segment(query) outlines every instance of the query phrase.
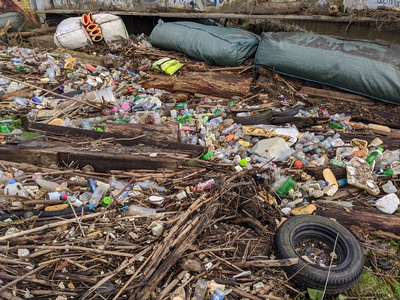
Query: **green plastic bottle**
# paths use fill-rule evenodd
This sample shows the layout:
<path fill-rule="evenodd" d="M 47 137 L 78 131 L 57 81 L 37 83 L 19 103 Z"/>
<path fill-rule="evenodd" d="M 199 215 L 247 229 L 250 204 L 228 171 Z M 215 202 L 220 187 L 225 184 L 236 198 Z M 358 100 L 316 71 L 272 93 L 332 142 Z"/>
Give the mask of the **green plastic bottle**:
<path fill-rule="evenodd" d="M 383 153 L 384 149 L 380 147 L 379 147 L 369 155 L 366 159 L 366 160 L 370 165 L 375 160 L 378 155 Z"/>
<path fill-rule="evenodd" d="M 394 174 L 394 170 L 392 169 L 388 169 L 384 170 L 381 174 L 378 175 L 391 176 Z"/>
<path fill-rule="evenodd" d="M 334 122 L 331 121 L 327 124 L 332 128 L 339 129 L 343 129 L 344 127 L 339 124 L 338 124 Z"/>
<path fill-rule="evenodd" d="M 275 192 L 279 195 L 287 195 L 292 188 L 296 185 L 296 181 L 290 177 L 283 183 L 283 185 Z"/>
<path fill-rule="evenodd" d="M 208 151 L 203 157 L 204 160 L 208 160 L 212 157 L 213 153 L 212 151 Z"/>

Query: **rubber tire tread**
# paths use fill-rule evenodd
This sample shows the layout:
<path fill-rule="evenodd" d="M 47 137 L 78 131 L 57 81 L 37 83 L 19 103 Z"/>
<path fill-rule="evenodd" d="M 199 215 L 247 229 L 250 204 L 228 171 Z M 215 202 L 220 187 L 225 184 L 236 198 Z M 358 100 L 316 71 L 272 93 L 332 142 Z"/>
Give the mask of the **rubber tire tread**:
<path fill-rule="evenodd" d="M 345 228 L 341 225 L 324 217 L 312 215 L 294 216 L 284 222 L 280 227 L 276 234 L 275 242 L 276 256 L 281 259 L 299 257 L 299 263 L 288 267 L 283 267 L 289 277 L 293 276 L 292 280 L 297 285 L 303 288 L 311 288 L 320 290 L 324 290 L 326 280 L 328 273 L 328 269 L 323 269 L 308 265 L 306 261 L 300 257 L 291 245 L 290 240 L 291 231 L 298 226 L 312 226 L 312 224 L 317 224 L 317 226 L 329 227 L 340 233 L 340 238 L 343 238 L 344 242 L 349 246 L 352 258 L 347 266 L 343 266 L 345 269 L 339 270 L 331 269 L 329 280 L 326 291 L 327 294 L 337 294 L 345 291 L 354 286 L 362 272 L 364 265 L 364 255 L 362 249 L 354 236 Z"/>
<path fill-rule="evenodd" d="M 236 123 L 244 125 L 252 125 L 265 124 L 269 124 L 269 120 L 270 120 L 273 114 L 273 112 L 269 110 L 270 111 L 263 112 L 252 116 L 244 117 L 232 117 L 232 118 L 235 122 Z"/>

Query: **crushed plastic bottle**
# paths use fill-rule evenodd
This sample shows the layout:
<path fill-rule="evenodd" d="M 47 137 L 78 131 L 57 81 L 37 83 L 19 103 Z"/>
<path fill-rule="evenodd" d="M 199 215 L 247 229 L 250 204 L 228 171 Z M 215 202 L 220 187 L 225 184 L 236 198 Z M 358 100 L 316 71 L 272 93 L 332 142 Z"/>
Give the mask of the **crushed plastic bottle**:
<path fill-rule="evenodd" d="M 63 191 L 66 189 L 66 188 L 59 184 L 58 183 L 46 180 L 45 180 L 38 174 L 34 174 L 32 177 L 32 178 L 40 187 L 46 191 L 50 192 Z"/>

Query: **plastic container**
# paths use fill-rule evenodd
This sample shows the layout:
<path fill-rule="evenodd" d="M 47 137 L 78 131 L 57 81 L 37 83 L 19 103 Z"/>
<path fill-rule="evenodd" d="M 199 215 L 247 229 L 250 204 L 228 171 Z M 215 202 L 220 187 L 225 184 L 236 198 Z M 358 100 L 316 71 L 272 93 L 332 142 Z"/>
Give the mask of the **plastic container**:
<path fill-rule="evenodd" d="M 141 206 L 134 205 L 130 205 L 127 214 L 130 215 L 139 215 L 141 216 L 146 215 L 151 216 L 149 215 L 154 215 L 157 213 L 156 209 L 149 208 Z"/>
<path fill-rule="evenodd" d="M 10 179 L 4 190 L 4 194 L 7 195 L 16 195 L 26 197 L 28 197 L 28 194 L 21 184 L 21 183 L 15 181 L 15 179 Z"/>
<path fill-rule="evenodd" d="M 290 177 L 288 178 L 287 178 L 285 182 L 276 190 L 276 193 L 279 195 L 287 195 L 292 188 L 296 185 L 296 181 Z"/>
<path fill-rule="evenodd" d="M 369 164 L 373 164 L 371 163 L 376 159 L 378 155 L 382 155 L 382 154 L 384 150 L 383 148 L 379 147 L 369 155 L 366 159 L 366 160 Z"/>
<path fill-rule="evenodd" d="M 269 139 L 265 139 L 258 141 L 254 147 L 253 147 L 251 151 L 257 155 L 268 159 L 273 159 L 273 161 L 277 161 L 282 155 L 283 153 L 287 152 L 288 149 L 289 151 L 289 147 L 286 142 L 283 138 L 271 138 Z"/>
<path fill-rule="evenodd" d="M 160 115 L 158 109 L 156 109 L 154 113 L 154 124 L 158 125 L 161 124 L 161 120 Z"/>
<path fill-rule="evenodd" d="M 211 179 L 204 182 L 200 183 L 195 187 L 191 190 L 198 192 L 203 191 L 209 189 L 210 189 L 215 186 L 215 182 L 214 179 Z"/>
<path fill-rule="evenodd" d="M 51 192 L 61 191 L 65 190 L 65 187 L 55 182 L 50 181 L 42 179 L 43 178 L 39 175 L 35 174 L 32 177 L 32 178 L 40 187 L 46 191 Z"/>
<path fill-rule="evenodd" d="M 83 99 L 92 103 L 97 104 L 95 103 L 102 104 L 107 103 L 116 104 L 116 100 L 114 96 L 113 92 L 110 88 L 107 88 L 87 93 L 83 98 Z"/>
<path fill-rule="evenodd" d="M 92 210 L 97 207 L 99 203 L 104 197 L 107 191 L 106 187 L 105 187 L 101 185 L 97 186 L 92 195 L 92 196 L 89 201 L 89 209 Z"/>
<path fill-rule="evenodd" d="M 200 300 L 204 300 L 206 296 L 207 288 L 207 280 L 203 279 L 199 279 L 196 284 L 195 293 L 194 291 L 194 296 L 192 299 Z"/>

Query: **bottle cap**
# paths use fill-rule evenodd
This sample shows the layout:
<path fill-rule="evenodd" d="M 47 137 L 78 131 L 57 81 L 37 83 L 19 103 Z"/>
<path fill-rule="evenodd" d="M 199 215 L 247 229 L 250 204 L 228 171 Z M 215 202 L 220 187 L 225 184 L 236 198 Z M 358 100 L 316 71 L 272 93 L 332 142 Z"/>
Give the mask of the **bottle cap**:
<path fill-rule="evenodd" d="M 105 205 L 105 206 L 109 205 L 112 201 L 113 200 L 109 197 L 105 197 L 103 200 L 103 202 Z"/>
<path fill-rule="evenodd" d="M 61 199 L 63 200 L 67 199 L 68 196 L 65 192 L 63 195 L 62 193 Z"/>
<path fill-rule="evenodd" d="M 93 210 L 94 209 L 94 205 L 92 204 L 90 204 L 88 208 L 90 209 L 88 210 Z"/>
<path fill-rule="evenodd" d="M 9 184 L 13 184 L 17 181 L 14 179 L 10 179 L 9 182 Z"/>

